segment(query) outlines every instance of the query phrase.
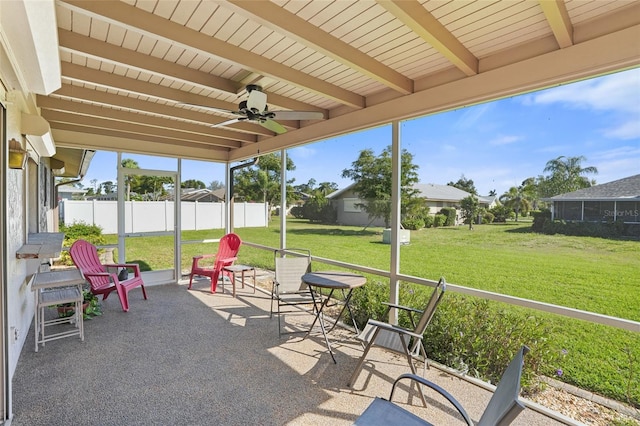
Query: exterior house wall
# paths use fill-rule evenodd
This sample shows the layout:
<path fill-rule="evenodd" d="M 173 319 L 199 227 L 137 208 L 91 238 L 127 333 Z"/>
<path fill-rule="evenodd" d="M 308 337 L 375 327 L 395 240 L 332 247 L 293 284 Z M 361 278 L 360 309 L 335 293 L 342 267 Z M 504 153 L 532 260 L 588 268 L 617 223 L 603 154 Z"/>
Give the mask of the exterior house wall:
<path fill-rule="evenodd" d="M 340 196 L 332 200 L 332 206 L 336 209 L 337 215 L 337 223 L 341 225 L 352 226 L 374 226 L 385 227 L 384 219 L 377 218 L 372 222 L 367 213 L 356 206 L 356 204 L 365 202 L 357 197 L 354 191 L 348 190 L 340 194 Z"/>
<path fill-rule="evenodd" d="M 0 229 L 2 246 L 2 303 L 0 311 L 2 359 L 4 367 L 0 372 L 2 378 L 0 423 L 11 418 L 12 408 L 12 380 L 34 316 L 34 297 L 30 286 L 31 280 L 41 262 L 49 259 L 16 259 L 16 252 L 26 243 L 29 232 L 48 232 L 55 223 L 55 215 L 52 210 L 53 178 L 50 172 L 48 157 L 55 154 L 55 146 L 51 140 L 36 136 L 23 136 L 23 119 L 38 118 L 39 112 L 35 94 L 49 94 L 60 87 L 61 82 L 54 0 L 36 2 L 20 1 L 0 2 L 0 103 L 5 112 L 0 130 L 2 149 L 2 180 L 2 215 L 3 225 Z M 28 151 L 30 158 L 26 169 L 8 169 L 8 141 L 14 138 Z"/>

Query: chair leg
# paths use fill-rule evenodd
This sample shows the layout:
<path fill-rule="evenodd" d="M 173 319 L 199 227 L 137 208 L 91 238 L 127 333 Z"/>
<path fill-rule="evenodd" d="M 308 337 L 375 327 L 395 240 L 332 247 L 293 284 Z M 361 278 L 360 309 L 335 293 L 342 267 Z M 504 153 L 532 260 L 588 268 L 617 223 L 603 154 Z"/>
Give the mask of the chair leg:
<path fill-rule="evenodd" d="M 215 271 L 211 276 L 211 293 L 215 293 L 217 288 L 217 282 L 219 278 L 219 271 Z"/>
<path fill-rule="evenodd" d="M 143 284 L 141 284 L 140 287 L 141 287 L 144 299 L 147 300 L 147 296 L 145 288 Z"/>
<path fill-rule="evenodd" d="M 188 289 L 191 289 L 192 285 L 192 282 L 194 274 L 192 272 L 190 275 L 190 280 L 189 284 Z"/>
<path fill-rule="evenodd" d="M 411 371 L 415 375 L 417 375 L 416 369 L 413 361 L 413 357 L 409 349 L 409 340 L 404 334 L 400 334 L 399 336 L 401 340 L 405 354 L 407 358 Z M 418 388 L 420 395 L 422 401 L 425 407 L 428 407 L 424 393 L 422 387 L 418 384 Z"/>
<path fill-rule="evenodd" d="M 348 387 L 352 387 L 358 377 L 360 373 L 367 355 L 373 345 L 378 334 L 380 330 L 377 326 L 372 337 L 365 348 L 362 355 L 359 360 L 358 363 L 347 384 Z"/>
<path fill-rule="evenodd" d="M 128 312 L 129 308 L 128 301 L 128 299 L 126 291 L 120 284 L 116 284 L 117 286 L 117 290 L 121 305 L 124 312 Z"/>

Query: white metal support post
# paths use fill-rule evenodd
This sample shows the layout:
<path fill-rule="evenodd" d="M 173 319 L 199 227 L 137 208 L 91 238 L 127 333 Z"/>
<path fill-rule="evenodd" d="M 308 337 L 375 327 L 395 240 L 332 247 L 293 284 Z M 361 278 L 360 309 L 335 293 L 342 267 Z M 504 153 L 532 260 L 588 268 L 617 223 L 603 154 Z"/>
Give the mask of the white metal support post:
<path fill-rule="evenodd" d="M 225 185 L 226 189 L 225 194 L 225 234 L 232 232 L 233 228 L 233 219 L 231 216 L 232 212 L 231 205 L 231 201 L 234 195 L 230 193 L 233 191 L 233 186 L 231 180 L 232 179 L 230 162 L 227 162 L 225 169 Z"/>
<path fill-rule="evenodd" d="M 395 304 L 399 304 L 399 282 L 397 277 L 400 268 L 399 233 L 400 225 L 401 199 L 401 168 L 402 164 L 401 157 L 399 121 L 392 121 L 392 161 L 391 216 L 391 220 L 390 275 L 390 281 L 389 285 L 390 293 L 390 303 Z M 389 315 L 389 320 L 391 324 L 397 324 L 398 318 L 398 313 L 397 309 L 391 309 Z"/>
<path fill-rule="evenodd" d="M 177 282 L 181 279 L 182 271 L 181 261 L 182 233 L 182 222 L 181 218 L 182 206 L 182 194 L 181 183 L 182 179 L 181 174 L 182 159 L 178 157 L 177 168 L 177 175 L 174 181 L 174 228 L 173 230 L 174 234 L 174 262 L 175 270 L 174 274 Z"/>
<path fill-rule="evenodd" d="M 286 150 L 281 150 L 281 193 L 280 218 L 280 248 L 282 249 L 286 248 L 286 209 L 287 205 L 286 194 L 286 165 L 287 163 Z M 267 217 L 268 222 L 269 217 Z"/>
<path fill-rule="evenodd" d="M 122 153 L 118 150 L 117 157 L 117 195 L 118 199 L 117 204 L 117 215 L 118 245 L 118 263 L 125 263 L 125 195 L 125 177 L 122 168 Z"/>

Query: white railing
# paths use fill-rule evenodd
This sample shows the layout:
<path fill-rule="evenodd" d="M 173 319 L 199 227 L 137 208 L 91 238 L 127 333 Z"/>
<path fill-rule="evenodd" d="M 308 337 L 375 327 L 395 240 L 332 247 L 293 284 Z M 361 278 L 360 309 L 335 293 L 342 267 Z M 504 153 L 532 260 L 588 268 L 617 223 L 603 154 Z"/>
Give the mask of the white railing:
<path fill-rule="evenodd" d="M 595 313 L 527 299 L 447 283 L 447 291 L 465 294 L 489 300 L 503 302 L 512 305 L 520 306 L 536 310 L 560 315 L 568 317 L 606 325 L 625 330 L 640 333 L 640 322 Z M 391 275 L 389 271 L 357 265 L 316 256 L 312 256 L 312 260 L 322 263 L 383 277 L 390 279 Z M 397 274 L 396 278 L 400 281 L 421 285 L 433 287 L 437 281 L 403 274 Z M 274 251 L 274 248 L 244 241 L 243 244 L 256 248 Z"/>

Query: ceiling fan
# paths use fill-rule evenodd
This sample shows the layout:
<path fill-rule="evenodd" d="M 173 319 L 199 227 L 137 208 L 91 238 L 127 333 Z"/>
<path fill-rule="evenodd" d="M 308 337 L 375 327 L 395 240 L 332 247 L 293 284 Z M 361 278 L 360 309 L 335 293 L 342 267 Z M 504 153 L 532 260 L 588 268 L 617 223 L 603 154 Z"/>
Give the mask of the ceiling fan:
<path fill-rule="evenodd" d="M 204 107 L 206 108 L 237 116 L 236 118 L 213 125 L 212 127 L 219 127 L 243 121 L 255 122 L 277 134 L 281 134 L 286 132 L 285 127 L 273 120 L 315 120 L 324 119 L 324 113 L 315 111 L 269 111 L 267 104 L 267 94 L 263 92 L 261 86 L 252 84 L 245 87 L 248 93 L 247 100 L 241 101 L 237 111 L 223 109 L 210 107 Z"/>

